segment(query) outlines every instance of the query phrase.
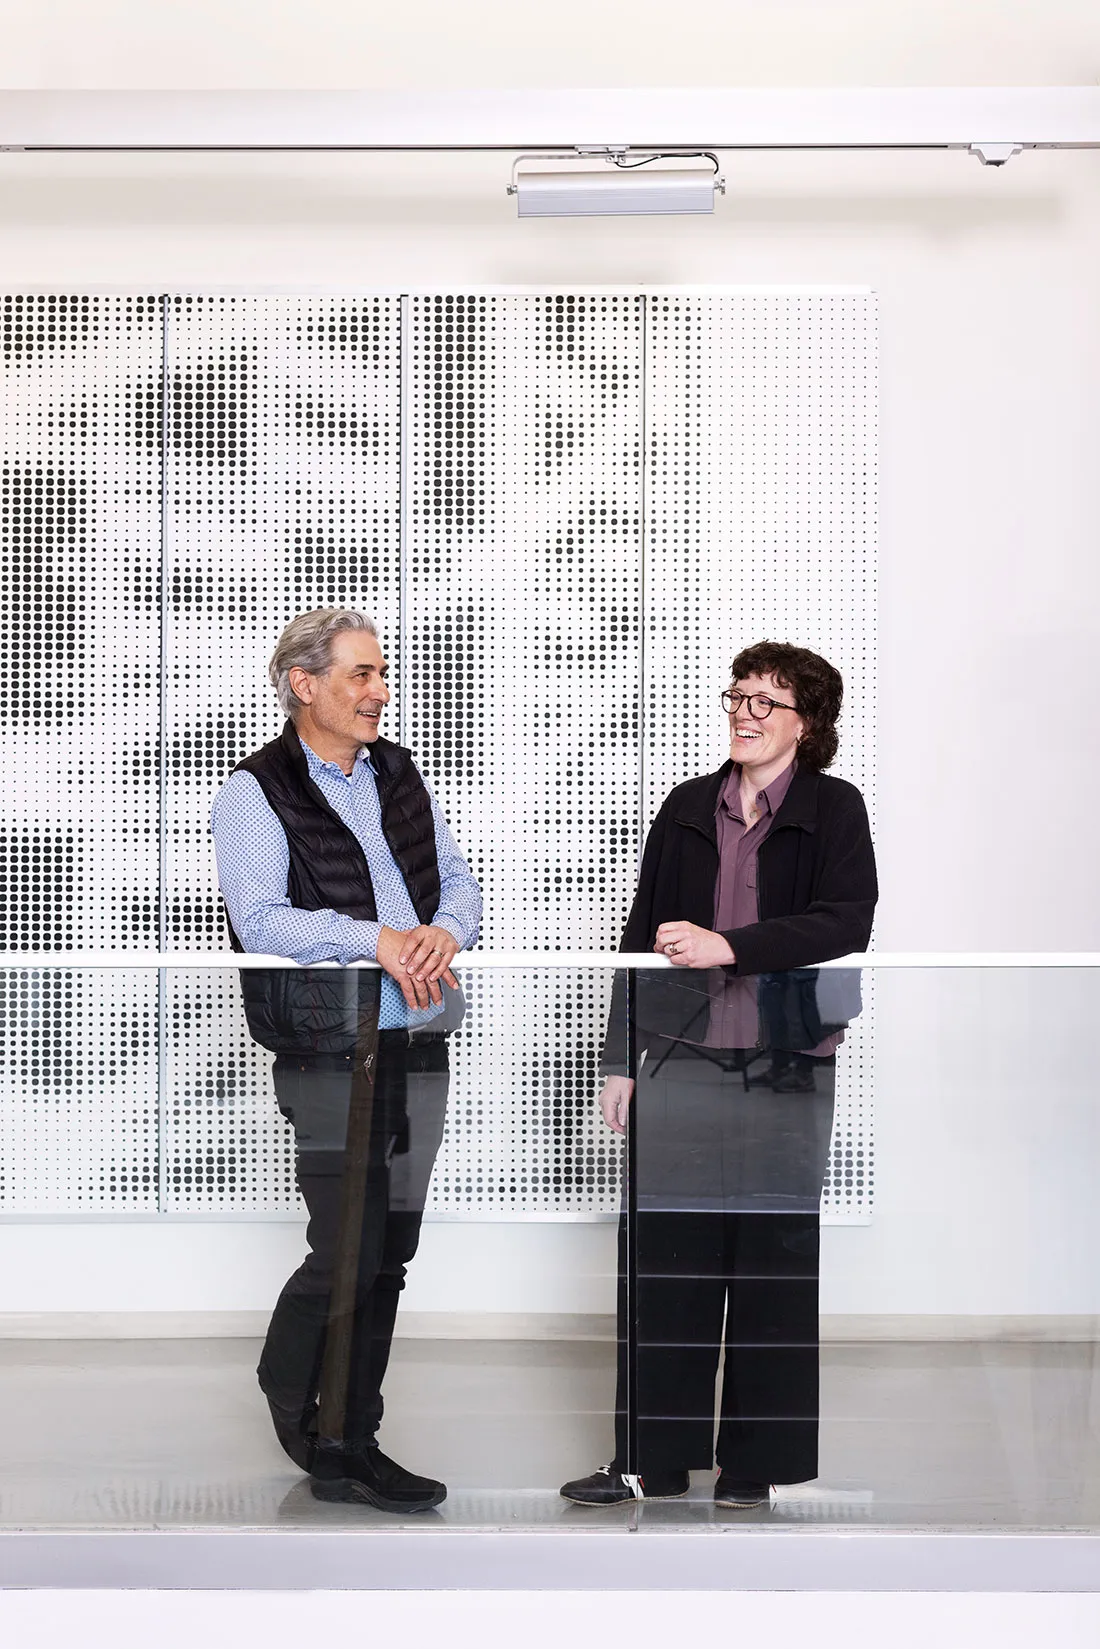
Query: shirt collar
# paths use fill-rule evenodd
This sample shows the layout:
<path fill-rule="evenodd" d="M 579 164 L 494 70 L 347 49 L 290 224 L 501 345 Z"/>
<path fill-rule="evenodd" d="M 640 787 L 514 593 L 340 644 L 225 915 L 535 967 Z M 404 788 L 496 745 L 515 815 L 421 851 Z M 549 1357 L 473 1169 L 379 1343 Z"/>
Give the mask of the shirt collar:
<path fill-rule="evenodd" d="M 357 759 L 357 765 L 353 767 L 352 774 L 345 774 L 338 763 L 324 760 L 298 735 L 311 776 L 315 779 L 320 772 L 328 771 L 351 783 L 359 762 L 364 763 L 368 771 L 375 772 L 368 745 L 361 746 Z"/>
<path fill-rule="evenodd" d="M 796 759 L 766 787 L 757 793 L 756 801 L 761 805 L 761 812 L 775 816 L 789 789 L 797 767 Z M 741 766 L 734 762 L 718 803 L 720 808 L 724 807 L 732 816 L 742 821 L 740 798 Z"/>

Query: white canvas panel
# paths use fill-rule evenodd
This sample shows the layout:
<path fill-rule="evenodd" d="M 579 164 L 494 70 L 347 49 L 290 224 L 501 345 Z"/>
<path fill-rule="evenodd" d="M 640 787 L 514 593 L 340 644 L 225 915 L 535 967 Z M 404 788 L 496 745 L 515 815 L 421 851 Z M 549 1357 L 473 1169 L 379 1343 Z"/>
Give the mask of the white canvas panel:
<path fill-rule="evenodd" d="M 161 313 L 155 296 L 11 295 L 0 297 L 0 648 L 6 680 L 0 699 L 5 775 L 0 801 L 0 949 L 19 951 L 157 947 Z M 0 978 L 4 1037 L 0 1055 L 0 1209 L 22 1212 L 140 1212 L 156 1206 L 156 979 L 14 972 Z"/>
<path fill-rule="evenodd" d="M 302 610 L 324 606 L 358 607 L 376 618 L 385 648 L 398 645 L 400 384 L 398 299 L 383 297 L 240 297 L 174 297 L 167 308 L 167 381 L 165 589 L 165 888 L 167 945 L 176 950 L 228 947 L 208 820 L 216 791 L 237 762 L 278 734 L 283 720 L 267 676 L 268 661 L 285 622 Z M 164 1022 L 163 1200 L 166 1210 L 272 1212 L 296 1208 L 289 1130 L 275 1108 L 268 1072 L 271 1057 L 248 1039 L 234 974 L 203 976 L 172 971 L 167 976 Z"/>
<path fill-rule="evenodd" d="M 783 292 L 470 293 L 425 296 L 3 299 L 6 402 L 3 489 L 7 643 L 17 660 L 16 688 L 5 708 L 18 785 L 8 797 L 4 870 L 9 947 L 139 944 L 187 951 L 225 944 L 207 821 L 214 791 L 237 760 L 275 734 L 281 722 L 265 667 L 282 624 L 307 606 L 353 604 L 376 616 L 399 683 L 387 731 L 412 746 L 486 892 L 484 948 L 614 948 L 630 900 L 642 836 L 668 787 L 723 760 L 725 726 L 716 700 L 736 648 L 764 636 L 814 647 L 842 668 L 848 687 L 838 770 L 874 801 L 875 311 L 868 293 Z M 158 1207 L 177 1213 L 280 1213 L 295 1208 L 288 1132 L 274 1109 L 266 1055 L 247 1039 L 235 976 L 171 970 L 157 986 L 80 982 L 80 1070 L 102 1112 L 43 1108 L 67 1007 L 42 994 L 7 1072 L 4 1208 Z M 435 1213 L 480 1218 L 608 1215 L 617 1205 L 618 1153 L 593 1107 L 609 979 L 595 974 L 498 974 L 468 970 L 469 1017 L 455 1038 L 452 1114 L 432 1191 Z M 872 1194 L 870 1004 L 841 1057 L 837 1132 L 824 1207 L 836 1218 L 866 1215 Z M 116 1122 L 135 1142 L 122 1177 L 60 1166 L 51 1182 L 41 1154 L 76 1164 L 97 1129 L 117 1157 Z M 25 1121 L 34 1152 L 14 1143 Z"/>
<path fill-rule="evenodd" d="M 615 948 L 629 902 L 636 863 L 641 570 L 642 300 L 636 297 L 545 295 L 493 297 L 474 293 L 415 298 L 411 308 L 405 639 L 402 690 L 406 734 L 484 888 L 482 945 L 485 949 Z M 472 1214 L 606 1211 L 615 1205 L 618 1151 L 594 1104 L 608 984 L 600 975 L 485 974 L 477 978 L 469 1025 L 458 1042 L 448 1130 L 434 1183 L 434 1210 Z"/>
<path fill-rule="evenodd" d="M 760 639 L 792 643 L 822 654 L 841 671 L 846 684 L 839 753 L 833 771 L 859 786 L 874 817 L 877 364 L 875 299 L 870 293 L 754 292 L 731 295 L 653 295 L 648 306 L 646 397 L 646 511 L 644 813 L 651 820 L 669 789 L 690 775 L 715 770 L 729 754 L 728 724 L 719 702 L 735 653 Z M 872 1194 L 870 1030 L 870 979 L 864 976 L 865 1007 L 838 1058 L 836 1124 L 823 1210 L 842 1215 L 868 1213 Z"/>

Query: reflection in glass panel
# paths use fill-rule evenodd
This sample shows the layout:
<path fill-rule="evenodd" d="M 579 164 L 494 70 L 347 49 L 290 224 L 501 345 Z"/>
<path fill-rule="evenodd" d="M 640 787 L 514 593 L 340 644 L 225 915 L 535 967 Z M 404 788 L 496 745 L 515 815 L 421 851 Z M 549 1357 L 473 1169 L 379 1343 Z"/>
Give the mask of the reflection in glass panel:
<path fill-rule="evenodd" d="M 630 1128 L 629 1193 L 619 1225 L 618 1355 L 614 1452 L 609 1467 L 565 1483 L 562 1493 L 580 1505 L 674 1500 L 689 1493 L 692 1472 L 718 1473 L 713 1500 L 718 1507 L 767 1505 L 772 1484 L 804 1483 L 817 1477 L 819 1214 L 833 1128 L 836 1051 L 861 1007 L 859 972 L 806 969 L 748 977 L 723 969 L 679 968 L 617 976 L 600 1102 L 610 1126 Z"/>
<path fill-rule="evenodd" d="M 638 987 L 640 1065 L 633 1105 L 636 1223 L 637 1433 L 631 1440 L 621 1399 L 617 1455 L 631 1453 L 644 1480 L 671 1495 L 685 1491 L 689 1472 L 719 1470 L 713 1496 L 718 1506 L 767 1505 L 772 1485 L 805 1483 L 818 1477 L 818 1302 L 819 1212 L 833 1126 L 835 1066 L 846 1026 L 860 1010 L 859 975 L 809 969 L 744 978 L 716 969 L 641 976 Z"/>
<path fill-rule="evenodd" d="M 152 970 L 93 972 L 71 967 L 0 970 L 0 1216 L 113 1216 L 156 1212 L 158 1203 L 157 1032 L 157 976 Z"/>
<path fill-rule="evenodd" d="M 317 1500 L 401 1514 L 428 1511 L 457 1493 L 506 1494 L 552 1486 L 556 1469 L 577 1450 L 578 1410 L 611 1412 L 611 1277 L 581 1275 L 581 1311 L 560 1296 L 568 1262 L 555 1253 L 559 1231 L 568 1243 L 578 1227 L 544 1223 L 549 1213 L 591 1203 L 608 1171 L 596 1172 L 580 1135 L 594 1135 L 592 1050 L 567 1048 L 558 1020 L 530 1014 L 532 1005 L 554 983 L 562 1000 L 577 992 L 575 976 L 460 973 L 461 990 L 446 990 L 442 1011 L 417 1013 L 411 1026 L 387 1024 L 383 980 L 375 970 L 242 970 L 239 982 L 252 1039 L 274 1046 L 270 1077 L 278 1110 L 293 1132 L 296 1182 L 308 1216 L 305 1258 L 282 1286 L 256 1370 L 277 1439 Z M 479 1220 L 469 1241 L 460 1217 L 429 1228 L 427 1276 L 417 1289 L 417 1256 L 442 1148 L 452 1197 Z M 524 1024 L 523 1055 L 509 1070 L 484 1054 L 504 1025 L 511 1045 Z M 479 1103 L 471 1106 L 466 1061 L 481 1083 Z M 539 1299 L 539 1276 L 555 1278 L 555 1299 Z M 575 1069 L 578 1056 L 588 1089 L 580 1093 Z M 414 1302 L 411 1316 L 397 1311 L 403 1297 Z M 415 1310 L 418 1291 L 429 1309 Z"/>
<path fill-rule="evenodd" d="M 421 1015 L 413 1028 L 385 1024 L 376 969 L 170 969 L 159 983 L 172 1057 L 160 1065 L 171 1103 L 158 1107 L 155 1020 L 158 974 L 44 970 L 33 977 L 36 1004 L 121 1001 L 145 993 L 150 1009 L 132 1136 L 155 1161 L 164 1140 L 167 1222 L 64 1228 L 25 1338 L 0 1340 L 1 1397 L 27 1420 L 11 1443 L 1 1515 L 6 1526 L 250 1523 L 379 1522 L 431 1516 L 463 1524 L 586 1520 L 557 1496 L 557 1485 L 611 1430 L 614 1386 L 614 1227 L 606 1215 L 617 1204 L 619 1149 L 595 1111 L 597 1049 L 544 1008 L 578 1001 L 606 1016 L 611 977 L 595 970 L 463 970 L 442 1015 Z M 29 1135 L 42 1174 L 61 1174 L 51 1211 L 85 1211 L 65 1166 L 110 1138 L 89 1099 L 112 1095 L 103 1071 L 41 1064 L 45 1026 L 31 1019 L 25 972 L 4 974 L 5 999 L 22 1014 L 4 1053 L 68 1130 Z M 256 1216 L 256 1197 L 286 1160 L 288 1137 L 294 1174 L 289 1206 Z M 5 1096 L 5 1137 L 36 1116 L 22 1087 Z M 509 1068 L 501 1053 L 503 1027 L 522 1054 Z"/>
<path fill-rule="evenodd" d="M 639 981 L 638 1018 L 672 1033 L 665 1040 L 639 1027 L 643 1055 L 633 1107 L 637 1202 L 638 1468 L 675 1500 L 643 1507 L 649 1527 L 742 1519 L 852 1521 L 897 1526 L 1095 1528 L 1100 1439 L 1094 1266 L 1100 1223 L 1091 1188 L 1100 1136 L 1088 1042 L 1060 1032 L 1096 1013 L 1096 971 L 1053 968 L 882 970 L 876 981 L 879 1196 L 869 1222 L 818 1230 L 816 1196 L 834 1080 L 848 1053 L 842 1042 L 832 1058 L 782 1045 L 747 1051 L 720 1047 L 673 1016 L 675 975 Z M 715 1025 L 716 978 L 702 1024 Z M 761 1030 L 772 980 L 760 980 Z M 806 979 L 782 980 L 784 999 Z"/>
<path fill-rule="evenodd" d="M 1087 968 L 880 970 L 877 981 L 879 1195 L 869 1223 L 821 1227 L 819 1351 L 816 1190 L 823 1170 L 834 1056 L 773 1042 L 751 1051 L 690 1036 L 693 1013 L 717 1022 L 709 975 L 675 970 L 637 975 L 638 1090 L 633 1099 L 639 1470 L 685 1473 L 686 1493 L 601 1508 L 567 1503 L 558 1490 L 624 1451 L 623 1342 L 616 1367 L 616 1272 L 622 1322 L 628 1268 L 616 1264 L 620 1137 L 597 1114 L 598 1076 L 628 1069 L 624 1046 L 574 1052 L 572 1024 L 530 1017 L 544 990 L 571 1001 L 584 986 L 617 1036 L 626 1025 L 607 970 L 496 970 L 460 967 L 465 1017 L 408 1033 L 374 1018 L 372 970 L 277 970 L 351 1047 L 261 1053 L 257 1083 L 211 1082 L 199 992 L 173 1032 L 180 1070 L 195 1049 L 187 1129 L 158 1109 L 153 970 L 9 969 L 3 973 L 5 1209 L 0 1401 L 8 1416 L 0 1522 L 4 1528 L 185 1526 L 397 1527 L 720 1527 L 739 1520 L 858 1522 L 883 1526 L 1087 1528 L 1100 1525 L 1095 1265 L 1100 1219 L 1093 1187 L 1100 1129 L 1088 1036 L 1057 1033 L 1095 1018 L 1098 972 Z M 290 1212 L 207 1207 L 157 1216 L 150 1192 L 163 1137 L 183 1179 L 213 1185 L 221 1156 L 282 1151 L 289 1135 L 306 1198 Z M 376 1422 L 382 1451 L 447 1499 L 406 1514 L 344 1497 L 347 1474 L 330 1474 L 315 1495 L 311 1432 L 362 1445 Z M 715 1503 L 716 1463 L 779 1483 L 755 1508 Z M 510 1011 L 527 1037 L 517 1068 L 470 1058 Z M 222 1015 L 248 970 L 195 969 Z M 466 1198 L 433 1215 L 444 1169 Z M 115 1064 L 100 1056 L 110 1023 L 118 1028 Z M 164 980 L 163 1003 L 185 999 L 181 981 Z"/>

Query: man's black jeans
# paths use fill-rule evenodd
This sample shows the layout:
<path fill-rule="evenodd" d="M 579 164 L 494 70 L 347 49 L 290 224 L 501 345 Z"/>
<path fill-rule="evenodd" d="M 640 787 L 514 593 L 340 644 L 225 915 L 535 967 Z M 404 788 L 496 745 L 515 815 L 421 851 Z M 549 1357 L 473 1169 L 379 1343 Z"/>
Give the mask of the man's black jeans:
<path fill-rule="evenodd" d="M 344 1438 L 349 1447 L 373 1441 L 384 1411 L 381 1388 L 388 1363 L 399 1298 L 408 1265 L 417 1249 L 425 1199 L 444 1127 L 448 1085 L 447 1048 L 441 1036 L 411 1040 L 404 1029 L 380 1032 Z M 295 1129 L 297 1182 L 309 1215 L 306 1237 L 310 1252 L 283 1288 L 273 1314 L 257 1372 L 263 1393 L 289 1422 L 298 1421 L 317 1396 L 326 1335 L 343 1184 L 344 1152 L 352 1077 L 351 1056 L 277 1056 L 272 1072 L 279 1109 Z"/>

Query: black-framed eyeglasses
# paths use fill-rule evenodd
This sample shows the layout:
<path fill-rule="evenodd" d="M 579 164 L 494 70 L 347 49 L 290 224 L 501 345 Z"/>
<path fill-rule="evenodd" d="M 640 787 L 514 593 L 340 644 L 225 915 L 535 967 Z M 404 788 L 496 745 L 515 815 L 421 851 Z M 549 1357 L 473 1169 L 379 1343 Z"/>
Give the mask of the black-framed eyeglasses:
<path fill-rule="evenodd" d="M 769 695 L 760 693 L 748 695 L 732 689 L 726 689 L 721 694 L 721 702 L 727 713 L 732 715 L 741 707 L 742 703 L 747 703 L 750 716 L 754 719 L 761 721 L 767 719 L 773 709 L 779 708 L 794 711 L 798 707 L 773 700 Z"/>

